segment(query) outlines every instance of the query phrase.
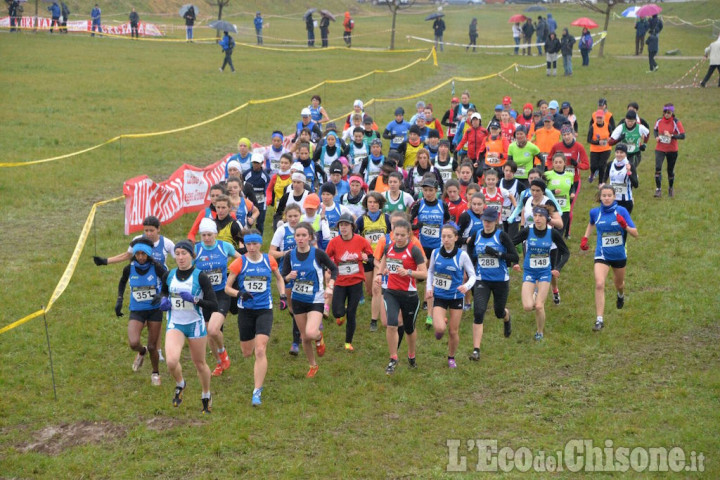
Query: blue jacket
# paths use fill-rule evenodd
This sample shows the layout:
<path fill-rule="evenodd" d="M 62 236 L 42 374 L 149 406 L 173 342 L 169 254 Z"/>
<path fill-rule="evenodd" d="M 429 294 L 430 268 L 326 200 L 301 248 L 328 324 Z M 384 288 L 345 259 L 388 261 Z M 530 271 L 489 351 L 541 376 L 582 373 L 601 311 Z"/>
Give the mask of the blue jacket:
<path fill-rule="evenodd" d="M 649 28 L 649 24 L 647 20 L 645 19 L 639 19 L 635 25 L 636 32 L 636 36 L 639 37 L 643 37 L 647 33 Z"/>
<path fill-rule="evenodd" d="M 229 35 L 225 35 L 219 42 L 219 44 L 223 50 L 224 51 L 232 50 L 235 46 L 235 42 L 233 38 Z"/>
<path fill-rule="evenodd" d="M 551 13 L 548 13 L 547 18 L 548 34 L 556 31 L 557 29 L 557 23 L 555 19 L 553 17 Z"/>
<path fill-rule="evenodd" d="M 658 35 L 655 33 L 651 33 L 648 37 L 645 42 L 646 43 L 648 47 L 648 51 L 653 53 L 657 53 L 659 49 L 659 44 Z"/>
<path fill-rule="evenodd" d="M 263 18 L 260 16 L 256 16 L 254 19 L 254 25 L 256 30 L 262 30 L 263 24 Z"/>
<path fill-rule="evenodd" d="M 98 23 L 101 21 L 101 11 L 99 7 L 92 8 L 91 15 L 93 22 Z"/>
<path fill-rule="evenodd" d="M 53 18 L 59 18 L 61 14 L 61 10 L 59 5 L 57 3 L 53 3 L 49 8 L 48 6 L 48 11 L 51 11 L 51 14 Z"/>

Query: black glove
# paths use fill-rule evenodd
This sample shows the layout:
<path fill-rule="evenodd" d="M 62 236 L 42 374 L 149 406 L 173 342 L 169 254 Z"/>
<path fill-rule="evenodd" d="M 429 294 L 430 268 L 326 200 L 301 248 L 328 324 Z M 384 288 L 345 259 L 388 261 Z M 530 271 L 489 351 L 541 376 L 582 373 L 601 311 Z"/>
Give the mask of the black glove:
<path fill-rule="evenodd" d="M 279 304 L 281 312 L 282 310 L 287 310 L 287 296 L 285 295 L 280 295 L 280 299 Z"/>
<path fill-rule="evenodd" d="M 121 317 L 125 315 L 122 312 L 123 298 L 122 296 L 118 296 L 115 307 L 115 313 L 117 317 Z"/>
<path fill-rule="evenodd" d="M 253 296 L 251 293 L 247 292 L 242 292 L 240 295 L 241 300 L 246 301 L 252 300 Z"/>
<path fill-rule="evenodd" d="M 107 258 L 97 256 L 93 256 L 93 260 L 96 266 L 104 266 L 108 264 Z"/>
<path fill-rule="evenodd" d="M 646 149 L 646 144 L 643 144 L 639 147 L 640 151 L 645 151 Z"/>
<path fill-rule="evenodd" d="M 493 256 L 497 258 L 501 258 L 503 254 L 497 250 L 490 246 L 486 246 L 485 249 L 485 253 L 489 255 Z"/>
<path fill-rule="evenodd" d="M 160 294 L 156 294 L 153 298 L 153 299 L 151 303 L 152 306 L 157 306 L 160 304 L 162 297 Z"/>

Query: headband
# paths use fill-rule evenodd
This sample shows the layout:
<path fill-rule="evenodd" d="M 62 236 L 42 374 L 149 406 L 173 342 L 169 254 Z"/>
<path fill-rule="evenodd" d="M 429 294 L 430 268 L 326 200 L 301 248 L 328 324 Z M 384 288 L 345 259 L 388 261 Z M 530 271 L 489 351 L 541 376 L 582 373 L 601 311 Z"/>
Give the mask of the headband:
<path fill-rule="evenodd" d="M 252 233 L 254 234 L 250 234 L 244 235 L 243 240 L 245 244 L 252 243 L 257 243 L 262 244 L 262 236 L 258 234 Z"/>

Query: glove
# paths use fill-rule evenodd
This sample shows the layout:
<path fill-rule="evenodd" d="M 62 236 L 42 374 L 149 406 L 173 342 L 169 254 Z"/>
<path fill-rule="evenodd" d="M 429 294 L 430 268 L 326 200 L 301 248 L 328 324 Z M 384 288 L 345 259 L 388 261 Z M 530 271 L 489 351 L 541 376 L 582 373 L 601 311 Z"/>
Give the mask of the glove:
<path fill-rule="evenodd" d="M 171 303 L 168 297 L 162 297 L 159 308 L 162 311 L 169 311 L 171 308 Z"/>
<path fill-rule="evenodd" d="M 627 226 L 627 222 L 620 214 L 616 214 L 616 219 L 618 223 L 621 228 L 626 229 L 628 225 Z"/>
<path fill-rule="evenodd" d="M 643 144 L 639 147 L 640 151 L 645 151 L 646 149 L 646 144 Z"/>
<path fill-rule="evenodd" d="M 590 250 L 589 249 L 588 242 L 588 238 L 586 237 L 582 237 L 580 245 L 580 249 L 584 251 Z"/>
<path fill-rule="evenodd" d="M 107 258 L 97 256 L 93 256 L 93 260 L 96 266 L 106 266 L 108 263 Z"/>
<path fill-rule="evenodd" d="M 248 301 L 252 299 L 253 297 L 253 295 L 251 293 L 247 292 L 242 292 L 240 296 L 241 300 L 244 301 Z"/>
<path fill-rule="evenodd" d="M 287 310 L 287 297 L 286 295 L 282 295 L 281 294 L 279 303 L 281 312 L 282 310 Z"/>
<path fill-rule="evenodd" d="M 122 296 L 118 296 L 115 307 L 115 313 L 117 317 L 121 317 L 125 315 L 122 312 L 123 298 Z"/>
<path fill-rule="evenodd" d="M 493 256 L 497 258 L 500 258 L 502 254 L 491 246 L 486 246 L 485 249 L 485 253 L 489 255 Z"/>
<path fill-rule="evenodd" d="M 152 300 L 151 305 L 156 307 L 160 304 L 162 297 L 161 295 L 155 295 Z"/>
<path fill-rule="evenodd" d="M 180 296 L 183 300 L 193 304 L 195 303 L 195 299 L 191 292 L 183 291 L 181 293 L 180 291 Z"/>

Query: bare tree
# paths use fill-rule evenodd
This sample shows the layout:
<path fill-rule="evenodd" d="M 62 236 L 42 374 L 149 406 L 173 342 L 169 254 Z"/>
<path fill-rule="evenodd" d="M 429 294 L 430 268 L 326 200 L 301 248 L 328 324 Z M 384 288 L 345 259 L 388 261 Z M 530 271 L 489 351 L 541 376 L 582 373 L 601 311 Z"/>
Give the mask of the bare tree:
<path fill-rule="evenodd" d="M 607 32 L 609 25 L 610 18 L 612 14 L 612 10 L 618 3 L 625 3 L 625 0 L 599 0 L 596 4 L 591 2 L 590 0 L 580 0 L 579 4 L 586 8 L 598 13 L 605 15 L 604 31 Z M 604 48 L 605 42 L 603 41 L 600 45 L 598 56 L 603 57 Z"/>
<path fill-rule="evenodd" d="M 207 4 L 218 7 L 218 20 L 222 20 L 222 14 L 223 8 L 227 6 L 230 2 L 230 0 L 205 0 Z"/>
<path fill-rule="evenodd" d="M 415 4 L 415 0 L 387 0 L 386 4 L 390 10 L 392 14 L 392 24 L 391 35 L 390 50 L 394 50 L 395 42 L 396 24 L 396 20 L 397 14 L 399 10 L 403 10 L 409 8 Z"/>

